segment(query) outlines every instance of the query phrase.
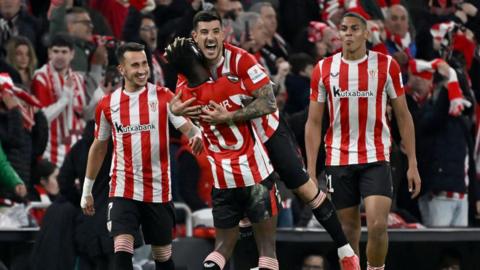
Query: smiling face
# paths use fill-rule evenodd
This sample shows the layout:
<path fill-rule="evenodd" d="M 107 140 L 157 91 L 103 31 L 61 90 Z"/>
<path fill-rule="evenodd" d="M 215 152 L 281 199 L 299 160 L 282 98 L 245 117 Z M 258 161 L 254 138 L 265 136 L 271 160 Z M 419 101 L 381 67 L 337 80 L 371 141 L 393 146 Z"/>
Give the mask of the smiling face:
<path fill-rule="evenodd" d="M 125 87 L 127 91 L 133 91 L 137 90 L 146 85 L 150 74 L 150 70 L 148 64 L 146 55 L 144 51 L 128 51 L 124 53 L 124 57 L 119 66 L 119 71 L 123 76 L 125 80 Z"/>
<path fill-rule="evenodd" d="M 219 62 L 222 56 L 224 36 L 224 33 L 220 21 L 214 20 L 215 21 L 203 22 L 204 21 L 198 22 L 197 28 L 193 30 L 192 35 L 193 38 L 202 52 L 209 65 L 213 65 Z"/>

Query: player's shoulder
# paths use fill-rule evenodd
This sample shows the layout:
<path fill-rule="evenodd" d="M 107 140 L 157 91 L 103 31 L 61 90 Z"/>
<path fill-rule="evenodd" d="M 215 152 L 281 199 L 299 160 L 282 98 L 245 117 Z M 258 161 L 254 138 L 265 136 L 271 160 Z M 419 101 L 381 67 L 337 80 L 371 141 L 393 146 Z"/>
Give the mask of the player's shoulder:
<path fill-rule="evenodd" d="M 224 45 L 224 51 L 228 52 L 232 54 L 239 54 L 241 55 L 246 54 L 250 54 L 247 51 L 242 48 L 235 46 L 229 43 L 225 42 Z"/>

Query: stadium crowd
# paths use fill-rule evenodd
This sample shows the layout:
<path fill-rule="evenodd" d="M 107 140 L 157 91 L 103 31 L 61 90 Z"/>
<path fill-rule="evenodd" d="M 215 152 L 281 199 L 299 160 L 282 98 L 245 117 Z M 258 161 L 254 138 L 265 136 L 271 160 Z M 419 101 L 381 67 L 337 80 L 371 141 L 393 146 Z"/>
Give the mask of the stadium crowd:
<path fill-rule="evenodd" d="M 151 83 L 176 91 L 177 73 L 165 60 L 165 48 L 177 37 L 190 37 L 194 15 L 202 10 L 215 9 L 222 18 L 225 41 L 247 50 L 263 66 L 274 83 L 277 105 L 306 164 L 305 133 L 310 95 L 310 81 L 313 68 L 319 60 L 341 51 L 338 25 L 345 12 L 355 12 L 367 19 L 369 32 L 368 49 L 393 56 L 400 66 L 408 105 L 414 121 L 418 169 L 423 182 L 420 197 L 412 199 L 406 184 L 407 158 L 398 128 L 390 108 L 386 117 L 391 120 L 392 140 L 391 162 L 395 192 L 388 226 L 396 228 L 453 227 L 478 226 L 480 217 L 480 109 L 477 102 L 480 98 L 480 25 L 479 2 L 472 0 L 432 0 L 428 1 L 388 0 L 99 0 L 54 0 L 48 1 L 0 0 L 0 227 L 23 227 L 42 226 L 41 237 L 68 243 L 63 256 L 47 261 L 55 246 L 50 242 L 36 241 L 30 265 L 39 269 L 73 269 L 75 254 L 84 254 L 81 265 L 107 265 L 114 248 L 106 228 L 112 144 L 93 189 L 96 212 L 94 218 L 82 215 L 80 204 L 89 148 L 94 138 L 96 103 L 122 85 L 122 75 L 118 72 L 115 51 L 122 42 L 137 42 L 146 46 Z M 174 202 L 184 202 L 194 211 L 211 207 L 212 176 L 206 151 L 196 156 L 190 149 L 187 138 L 171 126 L 170 133 L 171 190 Z M 283 209 L 279 212 L 278 227 L 316 227 L 321 226 L 312 216 L 312 210 L 279 181 Z M 320 148 L 316 172 L 322 175 L 325 165 L 325 150 Z M 25 207 L 32 202 L 51 204 L 48 209 L 34 209 L 26 214 Z M 324 178 L 319 176 L 319 186 L 328 191 Z"/>

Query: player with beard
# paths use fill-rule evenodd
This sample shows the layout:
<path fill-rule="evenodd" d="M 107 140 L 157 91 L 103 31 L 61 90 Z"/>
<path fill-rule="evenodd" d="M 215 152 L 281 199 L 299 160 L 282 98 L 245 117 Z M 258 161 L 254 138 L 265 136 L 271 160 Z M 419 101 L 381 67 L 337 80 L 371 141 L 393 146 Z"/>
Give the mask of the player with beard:
<path fill-rule="evenodd" d="M 357 257 L 347 241 L 332 204 L 324 192 L 319 189 L 316 182 L 306 173 L 301 159 L 296 152 L 294 143 L 289 136 L 285 122 L 279 116 L 271 83 L 262 66 L 258 64 L 254 57 L 244 50 L 225 42 L 220 16 L 213 11 L 201 11 L 194 16 L 192 36 L 204 58 L 204 64 L 209 71 L 209 75 L 215 80 L 226 77 L 233 82 L 239 82 L 244 92 L 242 99 L 251 103 L 234 111 L 229 111 L 214 101 L 210 105 L 210 110 L 199 111 L 199 106 L 191 106 L 195 99 L 181 102 L 181 93 L 177 94 L 171 102 L 171 110 L 173 114 L 199 117 L 200 113 L 203 120 L 214 125 L 223 123 L 242 122 L 248 121 L 252 123 L 259 138 L 268 150 L 268 154 L 276 172 L 280 175 L 281 180 L 312 208 L 313 214 L 335 241 L 339 257 L 345 270 L 355 270 L 360 269 Z M 176 86 L 185 85 L 185 79 L 180 76 Z"/>
<path fill-rule="evenodd" d="M 213 124 L 201 118 L 197 118 L 201 128 L 208 159 L 211 165 L 214 185 L 212 192 L 213 215 L 216 232 L 215 250 L 204 260 L 204 269 L 222 270 L 232 253 L 238 238 L 240 220 L 246 216 L 252 223 L 259 254 L 258 267 L 262 269 L 279 270 L 275 252 L 275 236 L 278 210 L 280 202 L 276 189 L 272 166 L 265 150 L 255 133 L 250 122 L 232 122 L 220 124 Z M 166 50 L 166 56 L 169 62 L 179 73 L 183 75 L 186 81 L 177 87 L 177 92 L 181 92 L 182 101 L 193 100 L 191 105 L 201 107 L 203 111 L 209 111 L 213 103 L 219 104 L 229 111 L 236 111 L 242 107 L 242 98 L 245 92 L 241 87 L 239 81 L 233 83 L 226 77 L 220 78 L 216 81 L 209 80 L 209 73 L 200 60 L 200 53 L 192 39 L 185 39 L 181 38 L 174 41 Z"/>

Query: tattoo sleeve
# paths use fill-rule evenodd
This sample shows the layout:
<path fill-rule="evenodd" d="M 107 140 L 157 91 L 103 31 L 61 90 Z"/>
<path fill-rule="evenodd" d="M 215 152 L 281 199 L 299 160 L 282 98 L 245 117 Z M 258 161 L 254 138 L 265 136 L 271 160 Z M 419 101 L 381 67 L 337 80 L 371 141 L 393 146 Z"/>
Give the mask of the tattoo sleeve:
<path fill-rule="evenodd" d="M 275 96 L 274 96 L 272 84 L 270 83 L 253 92 L 255 99 L 250 103 L 243 108 L 239 110 L 235 111 L 232 117 L 232 121 L 247 121 L 273 112 L 277 109 Z"/>

